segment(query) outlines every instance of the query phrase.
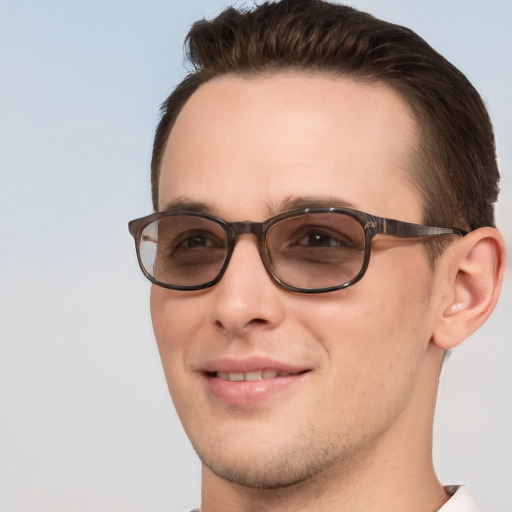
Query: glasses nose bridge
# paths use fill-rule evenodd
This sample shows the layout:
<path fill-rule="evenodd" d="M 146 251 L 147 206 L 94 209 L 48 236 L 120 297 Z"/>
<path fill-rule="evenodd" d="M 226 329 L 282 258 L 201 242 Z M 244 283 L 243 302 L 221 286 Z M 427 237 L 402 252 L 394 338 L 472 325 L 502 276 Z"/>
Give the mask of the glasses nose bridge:
<path fill-rule="evenodd" d="M 268 264 L 266 260 L 264 248 L 265 242 L 265 222 L 257 222 L 247 221 L 245 222 L 237 222 L 229 223 L 232 235 L 229 251 L 232 253 L 238 240 L 240 235 L 245 234 L 253 234 L 256 238 L 257 246 L 260 258 L 263 264 L 268 271 Z"/>
<path fill-rule="evenodd" d="M 263 232 L 263 223 L 257 222 L 245 221 L 247 222 L 234 222 L 229 224 L 229 225 L 236 239 L 242 234 L 251 234 L 255 235 L 259 242 L 262 236 Z"/>

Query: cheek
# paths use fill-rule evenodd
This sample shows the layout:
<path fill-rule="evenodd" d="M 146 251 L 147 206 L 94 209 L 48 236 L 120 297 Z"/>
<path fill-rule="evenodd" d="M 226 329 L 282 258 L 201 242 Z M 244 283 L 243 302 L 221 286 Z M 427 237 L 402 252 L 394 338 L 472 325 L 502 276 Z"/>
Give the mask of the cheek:
<path fill-rule="evenodd" d="M 169 290 L 153 285 L 151 289 L 150 302 L 151 316 L 156 339 L 158 344 L 162 349 L 180 346 L 195 329 L 203 323 L 204 319 L 200 305 L 194 298 L 195 293 L 191 292 L 185 293 Z"/>
<path fill-rule="evenodd" d="M 429 326 L 430 270 L 423 268 L 418 272 L 418 262 L 413 258 L 405 259 L 404 250 L 396 253 L 402 259 L 388 258 L 374 258 L 366 276 L 354 286 L 338 292 L 337 301 L 334 296 L 321 298 L 315 306 L 315 315 L 309 303 L 309 311 L 305 301 L 303 311 L 296 314 L 306 330 L 316 334 L 322 346 L 332 374 L 333 397 L 342 395 L 364 403 L 369 400 L 375 404 L 379 397 L 400 397 L 412 386 L 429 346 L 430 334 Z"/>
<path fill-rule="evenodd" d="M 190 344 L 190 340 L 194 338 L 194 334 L 204 323 L 204 318 L 200 305 L 193 301 L 193 294 L 186 294 L 166 289 L 153 285 L 151 292 L 150 306 L 154 333 L 167 381 L 170 388 L 181 379 L 184 369 L 184 364 Z"/>
<path fill-rule="evenodd" d="M 191 340 L 198 338 L 197 333 L 204 323 L 204 317 L 201 310 L 201 306 L 191 299 L 194 294 L 184 294 L 153 286 L 151 292 L 151 314 L 155 336 L 168 388 L 176 411 L 184 426 L 188 425 L 190 418 L 199 417 L 201 413 L 200 406 L 197 401 L 195 383 L 187 369 L 186 363 L 191 346 Z"/>

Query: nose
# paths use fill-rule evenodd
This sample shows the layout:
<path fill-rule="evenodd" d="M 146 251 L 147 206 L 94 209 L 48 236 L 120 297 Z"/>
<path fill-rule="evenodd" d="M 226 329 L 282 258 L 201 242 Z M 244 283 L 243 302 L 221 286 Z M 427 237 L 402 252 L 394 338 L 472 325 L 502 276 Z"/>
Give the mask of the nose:
<path fill-rule="evenodd" d="M 221 280 L 212 290 L 213 295 L 210 315 L 210 319 L 216 327 L 233 336 L 243 336 L 255 329 L 269 329 L 274 328 L 282 322 L 284 317 L 284 311 L 282 298 L 285 291 L 279 288 L 268 275 L 260 258 L 255 237 L 250 234 L 241 234 L 235 247 L 227 269 Z"/>

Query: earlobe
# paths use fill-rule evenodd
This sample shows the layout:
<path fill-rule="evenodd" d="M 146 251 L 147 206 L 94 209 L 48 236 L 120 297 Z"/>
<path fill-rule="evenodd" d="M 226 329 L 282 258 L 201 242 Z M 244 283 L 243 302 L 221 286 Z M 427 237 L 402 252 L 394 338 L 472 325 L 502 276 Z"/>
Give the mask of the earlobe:
<path fill-rule="evenodd" d="M 474 332 L 487 320 L 494 308 L 500 293 L 503 280 L 506 261 L 506 255 L 505 246 L 502 235 L 494 228 L 484 227 L 470 233 L 457 243 L 447 249 L 447 270 L 443 277 L 448 280 L 447 284 L 449 292 L 445 294 L 444 302 L 440 303 L 438 319 L 433 336 L 433 343 L 446 350 L 457 346 Z"/>

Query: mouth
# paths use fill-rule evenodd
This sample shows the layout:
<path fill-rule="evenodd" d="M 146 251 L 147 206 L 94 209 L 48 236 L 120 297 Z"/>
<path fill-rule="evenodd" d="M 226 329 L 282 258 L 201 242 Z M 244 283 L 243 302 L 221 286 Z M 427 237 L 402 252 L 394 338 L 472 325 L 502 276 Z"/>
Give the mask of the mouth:
<path fill-rule="evenodd" d="M 263 370 L 257 370 L 246 372 L 208 372 L 208 376 L 218 378 L 227 381 L 234 382 L 255 381 L 268 380 L 277 378 L 288 377 L 295 375 L 299 375 L 307 372 L 309 370 L 305 370 L 294 373 L 286 371 L 282 371 L 275 369 L 265 369 Z"/>
<path fill-rule="evenodd" d="M 203 369 L 203 380 L 207 394 L 216 402 L 231 406 L 241 406 L 245 408 L 249 406 L 255 406 L 270 399 L 275 400 L 279 397 L 286 397 L 304 378 L 311 370 L 278 363 L 273 365 L 271 360 L 253 360 L 243 361 L 224 360 L 213 363 L 209 368 Z"/>

